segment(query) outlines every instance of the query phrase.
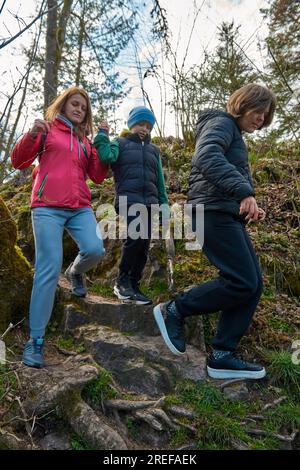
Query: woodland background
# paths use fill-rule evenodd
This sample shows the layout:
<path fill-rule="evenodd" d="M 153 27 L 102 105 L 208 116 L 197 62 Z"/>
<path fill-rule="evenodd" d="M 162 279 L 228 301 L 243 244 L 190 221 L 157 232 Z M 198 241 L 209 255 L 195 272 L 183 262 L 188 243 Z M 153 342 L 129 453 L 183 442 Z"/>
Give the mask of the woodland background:
<path fill-rule="evenodd" d="M 269 0 L 261 13 L 268 30 L 266 37 L 258 42 L 255 30 L 246 40 L 240 37 L 239 19 L 218 24 L 218 42 L 213 52 L 204 50 L 202 62 L 190 66 L 187 59 L 190 49 L 201 46 L 194 42 L 192 28 L 183 58 L 179 57 L 173 45 L 167 12 L 159 1 L 99 0 L 36 1 L 36 12 L 30 21 L 11 12 L 18 25 L 16 34 L 4 27 L 0 39 L 0 57 L 4 60 L 15 55 L 26 65 L 12 71 L 7 67 L 0 79 L 0 337 L 12 323 L 14 327 L 3 336 L 7 344 L 8 363 L 0 366 L 0 448 L 32 449 L 39 448 L 126 448 L 269 449 L 300 449 L 299 357 L 295 344 L 300 338 L 300 243 L 299 239 L 300 209 L 299 160 L 300 114 L 300 2 L 293 0 Z M 256 136 L 245 136 L 259 205 L 267 211 L 265 222 L 248 227 L 263 269 L 265 289 L 249 334 L 242 340 L 242 353 L 265 363 L 269 373 L 264 383 L 254 384 L 245 383 L 221 387 L 212 381 L 191 379 L 179 374 L 171 359 L 156 366 L 155 372 L 137 351 L 145 350 L 145 357 L 150 354 L 144 343 L 132 352 L 130 344 L 139 328 L 146 328 L 136 310 L 119 309 L 113 302 L 113 286 L 120 249 L 119 241 L 106 241 L 106 258 L 88 277 L 89 293 L 95 296 L 94 303 L 79 303 L 71 298 L 63 282 L 58 290 L 54 312 L 47 338 L 49 362 L 57 365 L 56 372 L 38 376 L 20 366 L 20 357 L 26 337 L 26 323 L 34 266 L 34 245 L 30 216 L 31 168 L 21 173 L 11 167 L 10 152 L 15 142 L 29 127 L 35 114 L 41 116 L 51 101 L 60 91 L 74 84 L 85 88 L 91 95 L 95 126 L 105 116 L 112 124 L 112 136 L 124 127 L 119 112 L 131 86 L 130 77 L 124 77 L 115 65 L 128 52 L 128 43 L 135 52 L 128 60 L 139 81 L 139 103 L 152 107 L 146 84 L 150 76 L 155 84 L 161 107 L 155 110 L 158 122 L 153 140 L 160 146 L 170 203 L 184 204 L 194 141 L 193 134 L 198 111 L 208 107 L 224 108 L 228 96 L 239 87 L 250 82 L 261 83 L 273 89 L 278 99 L 278 107 L 274 124 Z M 186 287 L 213 277 L 216 273 L 203 254 L 184 250 L 184 240 L 175 242 L 174 271 L 174 290 L 168 285 L 167 256 L 164 243 L 153 243 L 144 279 L 144 288 L 155 301 L 167 299 Z M 91 324 L 81 331 L 83 317 L 94 321 L 97 309 L 103 313 L 103 307 L 119 320 L 118 327 L 108 322 L 110 334 L 118 335 L 119 351 L 125 351 L 123 364 L 107 361 L 107 352 L 114 342 L 102 331 L 91 341 Z M 187 328 L 190 342 L 204 357 L 215 328 L 217 315 L 201 318 Z M 89 181 L 95 213 L 99 204 L 113 201 L 114 192 L 112 178 L 108 178 L 100 187 Z M 70 380 L 64 368 L 67 355 L 73 361 L 92 356 L 91 365 L 73 366 Z M 64 266 L 68 265 L 76 253 L 74 242 L 66 235 L 64 239 Z M 194 25 L 203 12 L 204 1 L 194 1 L 191 13 Z M 248 46 L 256 42 L 263 64 L 248 55 Z M 14 49 L 14 43 L 25 31 L 30 33 L 30 43 Z M 149 411 L 137 412 L 137 403 L 151 400 Z M 170 115 L 174 121 L 174 136 L 166 135 Z M 101 429 L 95 416 L 111 439 L 108 443 L 97 430 Z M 0 20 L 9 5 L 4 0 L 0 4 Z M 124 328 L 127 316 L 132 317 L 132 330 Z M 51 380 L 62 385 L 48 390 Z M 86 376 L 74 377 L 79 370 L 85 370 Z M 175 370 L 171 379 L 165 370 Z M 141 60 L 141 48 L 148 60 Z M 70 314 L 74 323 L 67 327 Z M 31 384 L 40 384 L 41 388 L 33 389 Z M 50 406 L 45 409 L 48 395 Z M 35 408 L 31 403 L 35 394 Z M 126 361 L 130 355 L 130 367 Z"/>

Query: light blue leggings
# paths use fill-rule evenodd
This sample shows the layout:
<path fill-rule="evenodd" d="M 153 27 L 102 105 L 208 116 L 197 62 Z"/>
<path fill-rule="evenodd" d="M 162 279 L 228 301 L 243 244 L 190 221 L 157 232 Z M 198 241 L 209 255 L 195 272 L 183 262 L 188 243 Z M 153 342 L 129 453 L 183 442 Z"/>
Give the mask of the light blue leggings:
<path fill-rule="evenodd" d="M 96 265 L 100 260 L 104 254 L 103 242 L 96 233 L 97 222 L 94 214 L 91 208 L 74 209 L 70 209 L 47 207 L 38 207 L 32 209 L 32 221 L 35 243 L 35 271 L 31 298 L 29 319 L 30 325 L 30 336 L 36 338 L 40 336 L 44 336 L 46 327 L 50 319 L 54 303 L 55 293 L 61 270 L 63 257 L 63 248 L 62 246 L 63 234 L 65 227 L 79 247 L 79 253 L 75 259 L 73 266 L 74 271 L 78 274 L 84 273 Z"/>

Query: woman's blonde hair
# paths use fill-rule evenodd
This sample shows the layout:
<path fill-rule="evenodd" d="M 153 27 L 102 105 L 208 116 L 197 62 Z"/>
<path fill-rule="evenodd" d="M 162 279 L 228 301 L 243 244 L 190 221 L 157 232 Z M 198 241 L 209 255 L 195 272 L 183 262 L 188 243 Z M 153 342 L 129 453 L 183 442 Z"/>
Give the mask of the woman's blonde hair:
<path fill-rule="evenodd" d="M 269 107 L 268 113 L 265 116 L 264 122 L 261 128 L 269 126 L 272 122 L 276 106 L 276 98 L 274 92 L 263 86 L 256 84 L 248 84 L 235 91 L 229 98 L 226 107 L 227 112 L 236 118 L 243 116 L 246 112 L 257 110 L 262 112 Z"/>
<path fill-rule="evenodd" d="M 74 127 L 79 136 L 81 137 L 94 134 L 93 133 L 92 113 L 90 99 L 88 93 L 82 88 L 72 86 L 66 90 L 61 94 L 55 98 L 46 111 L 45 116 L 46 120 L 52 121 L 60 114 L 64 114 L 64 109 L 67 102 L 69 98 L 76 94 L 80 94 L 81 96 L 85 98 L 87 106 L 86 113 L 84 120 L 81 124 Z"/>

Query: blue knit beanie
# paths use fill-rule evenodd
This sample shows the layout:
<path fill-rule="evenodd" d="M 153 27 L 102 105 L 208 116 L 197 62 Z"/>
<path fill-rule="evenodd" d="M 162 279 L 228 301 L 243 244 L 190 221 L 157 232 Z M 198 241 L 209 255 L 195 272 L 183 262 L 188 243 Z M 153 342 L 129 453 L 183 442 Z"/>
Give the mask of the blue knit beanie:
<path fill-rule="evenodd" d="M 149 109 L 143 106 L 139 106 L 134 108 L 129 112 L 127 124 L 128 124 L 129 129 L 139 122 L 145 121 L 149 122 L 151 126 L 151 131 L 156 121 L 155 117 L 152 111 Z"/>

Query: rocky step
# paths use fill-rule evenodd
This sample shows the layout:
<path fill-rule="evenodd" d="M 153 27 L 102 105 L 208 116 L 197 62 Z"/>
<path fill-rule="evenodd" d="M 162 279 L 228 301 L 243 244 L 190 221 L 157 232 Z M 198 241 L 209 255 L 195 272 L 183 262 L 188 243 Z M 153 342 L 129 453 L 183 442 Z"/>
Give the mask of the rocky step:
<path fill-rule="evenodd" d="M 84 298 L 80 298 L 73 295 L 69 290 L 67 281 L 60 279 L 59 301 L 64 304 L 62 324 L 63 331 L 65 335 L 71 335 L 79 326 L 92 323 L 111 327 L 125 333 L 138 333 L 150 336 L 160 335 L 154 319 L 152 313 L 153 306 L 142 306 L 115 300 L 117 301 L 94 295 L 89 294 Z"/>
<path fill-rule="evenodd" d="M 113 303 L 105 301 L 101 303 L 93 303 L 89 300 L 81 300 L 79 305 L 69 304 L 65 305 L 63 311 L 62 328 L 65 336 L 72 335 L 77 328 L 83 325 L 90 324 L 96 324 L 104 326 L 108 326 L 121 332 L 131 334 L 142 334 L 150 336 L 155 336 L 159 335 L 159 331 L 157 327 L 152 313 L 152 309 L 148 306 L 141 306 Z"/>
<path fill-rule="evenodd" d="M 108 326 L 123 333 L 144 335 L 147 336 L 161 336 L 153 316 L 153 305 L 142 306 L 89 294 L 84 298 L 79 298 L 75 296 L 70 292 L 68 282 L 63 278 L 60 279 L 60 288 L 58 294 L 58 302 L 63 305 L 62 328 L 64 336 L 72 336 L 78 327 L 88 324 L 96 324 L 104 326 Z M 205 345 L 203 328 L 201 315 L 196 317 L 190 317 L 186 319 L 186 335 L 187 341 L 201 351 L 206 352 Z"/>
<path fill-rule="evenodd" d="M 160 336 L 128 335 L 114 330 L 110 327 L 90 324 L 79 327 L 75 333 L 78 340 L 84 343 L 87 351 L 99 365 L 111 371 L 117 382 L 123 387 L 134 392 L 156 397 L 173 391 L 177 380 L 189 379 L 195 382 L 202 382 L 206 380 L 206 354 L 189 345 L 185 354 L 181 356 L 177 356 L 171 353 Z"/>

